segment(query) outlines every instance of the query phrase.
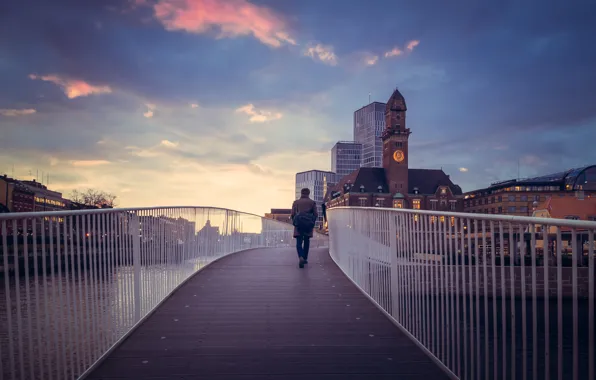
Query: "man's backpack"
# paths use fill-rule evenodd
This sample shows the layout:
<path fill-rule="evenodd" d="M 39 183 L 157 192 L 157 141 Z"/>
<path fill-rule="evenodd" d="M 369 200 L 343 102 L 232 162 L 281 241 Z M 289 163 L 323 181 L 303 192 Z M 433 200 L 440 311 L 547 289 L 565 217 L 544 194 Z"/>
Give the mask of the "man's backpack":
<path fill-rule="evenodd" d="M 310 233 L 314 228 L 315 224 L 314 215 L 310 213 L 301 212 L 294 216 L 293 223 L 299 232 L 304 233 Z"/>

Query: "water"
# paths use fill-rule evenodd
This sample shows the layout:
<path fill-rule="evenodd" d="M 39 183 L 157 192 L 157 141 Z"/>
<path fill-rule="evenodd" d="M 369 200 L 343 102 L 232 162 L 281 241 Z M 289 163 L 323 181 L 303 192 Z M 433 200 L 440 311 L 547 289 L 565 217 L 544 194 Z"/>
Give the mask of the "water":
<path fill-rule="evenodd" d="M 32 379 L 67 379 L 76 378 L 132 327 L 138 318 L 144 316 L 183 281 L 216 257 L 183 261 L 178 264 L 148 266 L 141 268 L 141 279 L 138 290 L 141 294 L 139 307 L 135 309 L 134 271 L 132 266 L 123 266 L 112 268 L 98 266 L 93 270 L 64 274 L 30 275 L 28 280 L 23 276 L 8 278 L 10 292 L 6 291 L 5 278 L 0 277 L 0 372 L 3 378 Z"/>

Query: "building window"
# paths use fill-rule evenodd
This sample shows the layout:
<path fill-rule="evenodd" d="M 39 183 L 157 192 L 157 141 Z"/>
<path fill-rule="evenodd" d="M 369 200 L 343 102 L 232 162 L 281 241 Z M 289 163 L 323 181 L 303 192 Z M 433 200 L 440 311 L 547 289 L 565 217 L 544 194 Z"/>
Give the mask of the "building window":
<path fill-rule="evenodd" d="M 528 211 L 528 207 L 526 206 L 521 206 L 520 208 L 520 212 L 522 212 L 527 213 Z"/>
<path fill-rule="evenodd" d="M 450 204 L 450 208 L 453 212 L 454 211 L 456 210 L 457 202 L 455 201 L 451 201 Z"/>
<path fill-rule="evenodd" d="M 431 210 L 437 210 L 437 201 L 435 200 L 431 200 L 430 202 L 431 206 Z"/>
<path fill-rule="evenodd" d="M 363 207 L 367 206 L 367 199 L 365 198 L 360 198 L 359 200 L 359 204 L 362 208 Z"/>
<path fill-rule="evenodd" d="M 384 207 L 384 199 L 378 199 L 376 203 L 377 203 L 378 207 Z"/>
<path fill-rule="evenodd" d="M 501 214 L 502 214 L 502 207 L 498 207 L 498 213 Z"/>
<path fill-rule="evenodd" d="M 509 201 L 514 202 L 516 199 L 515 195 L 509 195 Z"/>
<path fill-rule="evenodd" d="M 439 201 L 441 202 L 441 208 L 445 208 L 447 204 L 447 202 L 448 201 L 444 200 Z"/>
<path fill-rule="evenodd" d="M 528 199 L 527 195 L 521 195 L 520 198 L 521 201 L 527 202 L 528 200 Z"/>
<path fill-rule="evenodd" d="M 403 208 L 403 201 L 401 200 L 395 200 L 394 203 L 394 208 Z"/>
<path fill-rule="evenodd" d="M 511 213 L 515 213 L 516 211 L 516 207 L 514 206 L 509 206 L 508 208 L 508 212 Z"/>
<path fill-rule="evenodd" d="M 498 196 L 498 202 L 502 202 L 502 196 Z"/>
<path fill-rule="evenodd" d="M 421 203 L 420 199 L 414 199 L 413 202 L 413 209 L 420 209 L 421 207 Z"/>
<path fill-rule="evenodd" d="M 596 221 L 596 216 L 588 216 L 588 220 L 591 221 Z"/>
<path fill-rule="evenodd" d="M 534 201 L 540 201 L 540 195 L 535 195 L 534 197 Z"/>

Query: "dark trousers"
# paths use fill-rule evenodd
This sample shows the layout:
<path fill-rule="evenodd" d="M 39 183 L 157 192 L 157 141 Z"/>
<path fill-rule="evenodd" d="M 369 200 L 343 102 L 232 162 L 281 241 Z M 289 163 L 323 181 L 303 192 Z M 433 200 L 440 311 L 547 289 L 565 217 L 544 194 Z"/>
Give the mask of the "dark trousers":
<path fill-rule="evenodd" d="M 308 257 L 310 242 L 310 237 L 306 236 L 300 236 L 296 238 L 296 245 L 297 251 L 299 258 L 302 257 L 306 261 Z"/>

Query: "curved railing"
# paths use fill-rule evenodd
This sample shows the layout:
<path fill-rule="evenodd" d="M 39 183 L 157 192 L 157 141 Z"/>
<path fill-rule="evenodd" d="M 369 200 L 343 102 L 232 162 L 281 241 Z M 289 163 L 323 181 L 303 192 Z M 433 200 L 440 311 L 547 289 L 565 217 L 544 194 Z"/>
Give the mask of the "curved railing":
<path fill-rule="evenodd" d="M 341 207 L 328 210 L 330 255 L 346 275 L 453 378 L 468 379 L 595 379 L 595 245 L 596 223 L 570 220 L 422 211 L 418 210 Z"/>
<path fill-rule="evenodd" d="M 162 207 L 31 213 L 0 214 L 0 373 L 4 379 L 73 379 L 84 375 L 179 286 L 206 265 L 228 254 L 252 248 L 290 246 L 292 242 L 293 225 L 237 211 L 206 207 Z M 326 236 L 317 233 L 312 241 L 313 246 L 327 246 Z"/>

